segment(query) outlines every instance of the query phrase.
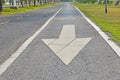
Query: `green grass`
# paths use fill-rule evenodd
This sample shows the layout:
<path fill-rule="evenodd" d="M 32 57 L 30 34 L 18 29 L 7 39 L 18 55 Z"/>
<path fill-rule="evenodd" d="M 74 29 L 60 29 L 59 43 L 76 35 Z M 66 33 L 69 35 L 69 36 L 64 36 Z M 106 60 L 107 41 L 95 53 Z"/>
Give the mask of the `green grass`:
<path fill-rule="evenodd" d="M 81 11 L 83 11 L 86 15 L 87 16 L 92 20 L 99 26 L 100 26 L 102 30 L 110 34 L 108 34 L 111 38 L 111 39 L 119 43 L 120 43 L 120 6 L 108 5 L 108 14 L 105 14 L 104 11 L 104 5 L 100 5 L 96 4 L 92 5 L 93 4 L 81 4 L 75 3 L 74 5 L 78 7 Z"/>
<path fill-rule="evenodd" d="M 52 6 L 57 4 L 59 3 L 49 3 L 47 4 L 37 5 L 36 7 L 32 6 L 26 6 L 22 8 L 23 7 L 20 7 L 17 9 L 3 8 L 3 12 L 0 12 L 0 16 L 3 16 L 11 14 L 15 14 L 16 13 L 28 11 L 36 9 L 44 8 Z"/>

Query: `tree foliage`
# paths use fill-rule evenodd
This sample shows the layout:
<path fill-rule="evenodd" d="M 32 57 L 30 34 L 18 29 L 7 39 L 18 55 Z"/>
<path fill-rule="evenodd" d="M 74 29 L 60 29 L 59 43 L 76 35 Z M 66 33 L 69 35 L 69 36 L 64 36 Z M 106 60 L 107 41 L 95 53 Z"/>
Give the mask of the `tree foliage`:
<path fill-rule="evenodd" d="M 97 0 L 77 0 L 78 2 L 83 3 L 90 3 L 94 4 L 96 1 Z"/>
<path fill-rule="evenodd" d="M 83 3 L 90 3 L 95 4 L 93 3 L 104 4 L 105 2 L 105 0 L 77 0 L 78 2 Z M 108 5 L 109 4 L 113 4 L 114 2 L 114 5 L 119 5 L 120 1 L 120 0 L 107 0 Z"/>
<path fill-rule="evenodd" d="M 12 8 L 17 9 L 18 7 L 31 6 L 36 6 L 40 4 L 42 5 L 44 2 L 44 4 L 52 2 L 56 2 L 60 0 L 9 0 L 9 1 L 11 8 Z M 2 12 L 2 5 L 4 0 L 0 0 L 0 12 Z M 15 8 L 15 7 L 16 7 L 17 8 Z"/>

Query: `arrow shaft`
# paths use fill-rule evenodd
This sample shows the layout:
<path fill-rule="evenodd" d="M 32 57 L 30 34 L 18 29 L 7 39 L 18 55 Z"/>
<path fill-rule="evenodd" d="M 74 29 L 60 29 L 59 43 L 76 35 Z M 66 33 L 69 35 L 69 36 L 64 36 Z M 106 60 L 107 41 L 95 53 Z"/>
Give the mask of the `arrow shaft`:
<path fill-rule="evenodd" d="M 64 25 L 60 35 L 59 39 L 74 39 L 75 37 L 75 25 Z"/>

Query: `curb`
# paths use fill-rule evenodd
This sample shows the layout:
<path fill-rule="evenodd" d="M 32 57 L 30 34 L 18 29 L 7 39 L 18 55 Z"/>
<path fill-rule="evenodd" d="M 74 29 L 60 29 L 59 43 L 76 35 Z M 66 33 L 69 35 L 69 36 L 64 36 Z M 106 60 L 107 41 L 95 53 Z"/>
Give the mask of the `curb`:
<path fill-rule="evenodd" d="M 93 28 L 101 35 L 99 36 L 103 36 L 102 37 L 109 45 L 120 58 L 120 47 L 117 45 L 115 45 L 117 44 L 112 41 L 108 39 L 110 39 L 110 37 L 105 34 L 100 28 L 87 17 L 86 17 L 84 13 L 76 7 L 74 6 L 77 11 L 82 15 L 89 24 L 93 26 Z"/>

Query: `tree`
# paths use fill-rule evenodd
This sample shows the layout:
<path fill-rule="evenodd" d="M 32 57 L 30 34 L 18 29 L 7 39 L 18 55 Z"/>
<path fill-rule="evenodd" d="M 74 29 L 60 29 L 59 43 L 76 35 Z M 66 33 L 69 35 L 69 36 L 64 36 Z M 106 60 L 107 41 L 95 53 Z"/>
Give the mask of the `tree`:
<path fill-rule="evenodd" d="M 29 4 L 30 7 L 31 5 L 31 0 L 28 0 Z"/>
<path fill-rule="evenodd" d="M 36 0 L 34 0 L 34 6 L 36 6 Z"/>
<path fill-rule="evenodd" d="M 42 4 L 42 0 L 40 0 L 40 4 Z"/>
<path fill-rule="evenodd" d="M 23 2 L 23 0 L 20 0 L 21 6 L 24 7 Z"/>
<path fill-rule="evenodd" d="M 44 0 L 45 5 L 47 2 L 47 0 Z"/>
<path fill-rule="evenodd" d="M 2 12 L 2 0 L 0 0 L 0 12 Z"/>
<path fill-rule="evenodd" d="M 119 0 L 114 0 L 114 5 L 119 5 Z"/>
<path fill-rule="evenodd" d="M 90 0 L 90 1 L 93 5 L 96 1 L 97 0 Z"/>

